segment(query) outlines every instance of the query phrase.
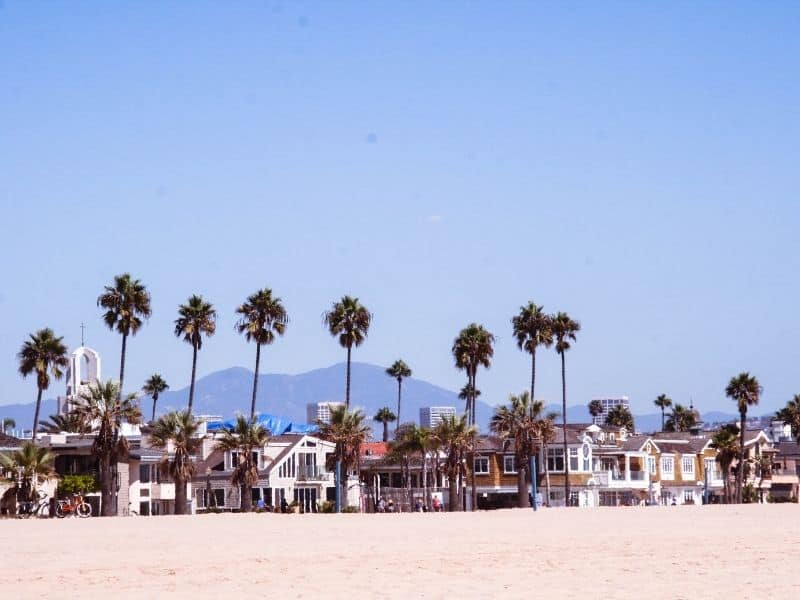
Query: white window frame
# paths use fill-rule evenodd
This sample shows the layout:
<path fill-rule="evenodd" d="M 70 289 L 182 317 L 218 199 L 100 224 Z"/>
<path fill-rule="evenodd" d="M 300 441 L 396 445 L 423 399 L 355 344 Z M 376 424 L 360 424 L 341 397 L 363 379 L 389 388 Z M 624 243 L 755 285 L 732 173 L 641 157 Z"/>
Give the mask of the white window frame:
<path fill-rule="evenodd" d="M 694 455 L 685 455 L 685 454 L 681 456 L 681 469 L 683 478 L 686 479 L 686 476 L 690 476 L 694 478 L 695 471 L 694 466 Z M 687 465 L 689 465 L 690 469 L 686 469 Z"/>
<path fill-rule="evenodd" d="M 478 475 L 488 475 L 490 472 L 489 458 L 485 456 L 475 456 L 473 464 L 473 472 Z M 485 471 L 478 469 L 478 463 L 485 463 L 486 468 Z"/>
<path fill-rule="evenodd" d="M 513 455 L 504 455 L 503 460 L 503 470 L 504 474 L 517 474 L 518 472 L 516 465 L 516 457 Z M 509 468 L 509 461 L 511 464 L 511 468 Z"/>
<path fill-rule="evenodd" d="M 580 449 L 571 447 L 568 448 L 569 460 L 569 468 L 570 472 L 580 472 L 581 460 Z M 573 460 L 575 465 L 573 468 Z"/>
<path fill-rule="evenodd" d="M 548 468 L 550 472 L 564 472 L 564 453 L 563 448 L 559 448 L 549 447 L 547 450 L 546 460 L 548 460 Z M 559 457 L 562 461 L 562 466 L 560 469 L 555 466 Z M 553 462 L 552 467 L 550 463 L 551 458 Z"/>
<path fill-rule="evenodd" d="M 675 476 L 675 464 L 674 455 L 661 455 L 661 478 L 665 480 L 674 480 Z M 669 468 L 666 466 L 669 465 Z"/>
<path fill-rule="evenodd" d="M 657 458 L 654 456 L 648 456 L 647 459 L 648 470 L 651 475 L 657 475 Z"/>

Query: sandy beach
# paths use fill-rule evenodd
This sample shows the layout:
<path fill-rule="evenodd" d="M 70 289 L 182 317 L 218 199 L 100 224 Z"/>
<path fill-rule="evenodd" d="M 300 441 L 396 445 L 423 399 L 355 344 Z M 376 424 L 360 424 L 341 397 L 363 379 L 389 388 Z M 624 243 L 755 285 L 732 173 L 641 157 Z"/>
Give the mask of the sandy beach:
<path fill-rule="evenodd" d="M 593 509 L 508 510 L 470 514 L 324 515 L 215 515 L 184 517 L 0 521 L 0 539 L 4 548 L 0 573 L 0 588 L 16 598 L 66 597 L 143 597 L 207 597 L 257 592 L 274 598 L 436 598 L 541 597 L 545 593 L 563 598 L 687 598 L 798 598 L 800 586 L 800 507 L 785 505 Z"/>

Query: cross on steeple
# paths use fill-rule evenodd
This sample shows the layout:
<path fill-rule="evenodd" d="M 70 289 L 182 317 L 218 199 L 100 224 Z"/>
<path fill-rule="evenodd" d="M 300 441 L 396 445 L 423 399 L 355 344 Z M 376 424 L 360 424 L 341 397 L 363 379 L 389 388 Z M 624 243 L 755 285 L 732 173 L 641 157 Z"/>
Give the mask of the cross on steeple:
<path fill-rule="evenodd" d="M 84 346 L 84 340 L 85 326 L 83 322 L 82 322 L 80 326 L 81 330 L 81 346 Z"/>

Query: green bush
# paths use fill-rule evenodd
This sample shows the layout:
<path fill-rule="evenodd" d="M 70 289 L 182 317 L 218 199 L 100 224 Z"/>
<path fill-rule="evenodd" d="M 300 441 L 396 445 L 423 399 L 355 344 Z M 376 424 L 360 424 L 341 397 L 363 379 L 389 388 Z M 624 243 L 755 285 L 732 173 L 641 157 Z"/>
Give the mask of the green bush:
<path fill-rule="evenodd" d="M 324 513 L 335 513 L 335 503 L 327 500 L 322 502 L 320 507 L 319 512 Z"/>
<path fill-rule="evenodd" d="M 341 512 L 344 513 L 360 513 L 360 511 L 358 507 L 352 506 L 347 506 L 342 508 Z"/>
<path fill-rule="evenodd" d="M 93 474 L 81 474 L 79 475 L 66 475 L 61 478 L 58 485 L 58 491 L 59 495 L 83 494 L 96 492 L 100 489 L 98 480 Z"/>

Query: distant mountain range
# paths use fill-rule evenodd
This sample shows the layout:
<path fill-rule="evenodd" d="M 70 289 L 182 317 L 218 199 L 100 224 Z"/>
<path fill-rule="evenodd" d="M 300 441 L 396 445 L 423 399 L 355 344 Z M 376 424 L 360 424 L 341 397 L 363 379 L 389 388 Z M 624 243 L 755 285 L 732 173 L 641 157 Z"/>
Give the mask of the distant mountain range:
<path fill-rule="evenodd" d="M 262 374 L 259 378 L 257 411 L 282 416 L 298 422 L 306 422 L 306 404 L 327 401 L 343 401 L 346 364 L 340 363 L 330 367 L 319 369 L 296 375 Z M 218 371 L 197 380 L 194 413 L 219 415 L 225 418 L 249 411 L 252 388 L 253 372 L 245 368 L 235 367 Z M 362 408 L 370 417 L 385 405 L 396 411 L 397 382 L 386 375 L 384 367 L 363 363 L 352 363 L 351 406 Z M 402 422 L 419 421 L 419 409 L 426 406 L 454 406 L 460 414 L 464 402 L 458 399 L 457 393 L 421 380 L 411 378 L 403 381 Z M 17 422 L 17 429 L 30 429 L 33 410 L 32 403 L 0 406 L 0 418 L 11 417 Z M 188 402 L 188 386 L 182 389 L 164 392 L 159 398 L 157 413 L 162 414 L 171 410 L 185 408 Z M 634 416 L 637 431 L 658 431 L 661 426 L 661 413 Z M 478 399 L 476 417 L 482 431 L 486 431 L 494 408 Z M 567 413 L 569 422 L 591 422 L 587 405 L 568 406 Z M 706 422 L 724 422 L 736 419 L 736 414 L 710 412 L 702 416 Z M 56 400 L 43 400 L 41 414 L 43 419 L 56 412 Z M 142 398 L 142 408 L 145 416 L 149 418 L 151 404 L 149 398 Z M 551 404 L 546 407 L 546 412 L 561 412 L 561 405 Z"/>

